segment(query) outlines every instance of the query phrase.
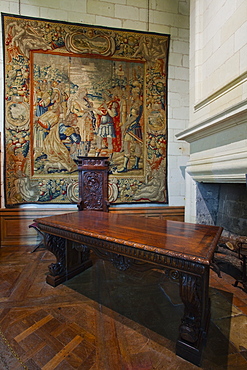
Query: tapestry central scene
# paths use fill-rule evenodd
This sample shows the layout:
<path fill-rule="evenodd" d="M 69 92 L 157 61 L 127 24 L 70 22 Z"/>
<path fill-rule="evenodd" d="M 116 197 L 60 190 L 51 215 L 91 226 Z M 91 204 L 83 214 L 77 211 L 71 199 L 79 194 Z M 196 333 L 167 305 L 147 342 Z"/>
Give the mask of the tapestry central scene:
<path fill-rule="evenodd" d="M 169 36 L 165 35 L 127 31 L 48 21 L 4 14 L 3 17 L 5 45 L 5 179 L 6 206 L 29 203 L 76 203 L 78 198 L 77 156 L 108 157 L 110 170 L 108 185 L 109 203 L 167 202 L 166 177 L 167 113 L 167 61 Z"/>
<path fill-rule="evenodd" d="M 117 62 L 103 59 L 90 60 L 89 58 L 67 57 L 35 53 L 33 60 L 33 86 L 32 90 L 34 105 L 32 120 L 33 144 L 34 152 L 33 175 L 47 174 L 52 173 L 59 176 L 63 173 L 68 174 L 77 169 L 76 162 L 77 156 L 108 156 L 111 160 L 111 171 L 116 174 L 136 170 L 135 175 L 143 174 L 143 89 L 144 63 Z"/>

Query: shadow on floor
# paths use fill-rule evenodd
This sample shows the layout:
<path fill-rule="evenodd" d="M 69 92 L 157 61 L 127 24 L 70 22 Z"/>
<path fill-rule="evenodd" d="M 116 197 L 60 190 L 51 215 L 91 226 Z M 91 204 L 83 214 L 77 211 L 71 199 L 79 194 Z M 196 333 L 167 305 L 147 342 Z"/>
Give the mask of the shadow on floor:
<path fill-rule="evenodd" d="M 171 281 L 162 271 L 152 270 L 146 271 L 145 273 L 132 270 L 128 270 L 124 272 L 118 270 L 109 262 L 100 260 L 96 260 L 91 268 L 78 275 L 67 282 L 64 285 L 129 319 L 126 323 L 127 325 L 138 324 L 134 329 L 141 330 L 140 326 L 148 329 L 152 332 L 156 333 L 172 342 L 171 346 L 175 351 L 175 345 L 178 334 L 178 330 L 183 312 L 183 305 L 179 296 L 178 282 Z M 236 348 L 229 342 L 232 308 L 232 295 L 214 288 L 210 288 L 211 308 L 211 321 L 206 346 L 204 350 L 202 366 L 205 369 L 227 369 L 228 357 L 229 353 L 233 353 L 237 352 Z M 224 327 L 224 331 L 220 330 L 220 326 L 216 324 L 222 320 L 225 320 Z M 159 340 L 158 336 L 154 336 L 155 340 Z"/>

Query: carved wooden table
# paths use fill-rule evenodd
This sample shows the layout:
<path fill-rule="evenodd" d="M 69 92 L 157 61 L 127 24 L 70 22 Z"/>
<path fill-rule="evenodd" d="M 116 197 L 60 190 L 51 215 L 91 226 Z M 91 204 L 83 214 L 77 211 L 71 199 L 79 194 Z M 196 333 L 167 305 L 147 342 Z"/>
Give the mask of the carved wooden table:
<path fill-rule="evenodd" d="M 184 223 L 180 222 L 136 217 L 97 211 L 82 211 L 66 214 L 36 219 L 38 226 L 46 235 L 46 247 L 56 256 L 57 261 L 49 266 L 49 274 L 46 280 L 48 284 L 55 286 L 83 271 L 92 265 L 90 258 L 90 249 L 102 258 L 111 260 L 117 268 L 124 270 L 131 266 L 141 267 L 146 262 L 152 268 L 169 269 L 180 278 L 180 295 L 184 305 L 184 314 L 179 329 L 179 335 L 176 346 L 176 354 L 197 365 L 201 364 L 202 347 L 205 340 L 210 318 L 210 303 L 208 295 L 210 266 L 217 243 L 222 231 L 221 227 Z"/>

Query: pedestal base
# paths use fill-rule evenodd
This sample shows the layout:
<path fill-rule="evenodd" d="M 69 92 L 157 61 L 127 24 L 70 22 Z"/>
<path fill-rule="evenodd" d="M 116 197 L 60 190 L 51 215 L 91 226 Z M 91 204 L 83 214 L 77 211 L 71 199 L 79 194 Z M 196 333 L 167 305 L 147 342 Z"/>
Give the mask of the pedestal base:
<path fill-rule="evenodd" d="M 202 354 L 203 347 L 205 344 L 205 336 L 202 336 L 202 338 L 200 338 L 200 342 L 198 346 L 199 347 L 194 347 L 194 346 L 190 344 L 180 340 L 177 341 L 176 346 L 176 355 L 177 355 L 194 364 L 198 366 L 201 366 Z"/>

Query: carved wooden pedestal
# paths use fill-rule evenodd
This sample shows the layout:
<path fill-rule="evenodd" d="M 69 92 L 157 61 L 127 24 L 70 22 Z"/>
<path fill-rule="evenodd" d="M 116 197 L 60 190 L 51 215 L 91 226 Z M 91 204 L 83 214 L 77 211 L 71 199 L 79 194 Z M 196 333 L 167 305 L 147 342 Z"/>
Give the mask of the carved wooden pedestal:
<path fill-rule="evenodd" d="M 109 162 L 107 157 L 84 157 L 80 156 L 77 161 L 79 176 L 79 196 L 78 209 L 79 211 L 88 210 L 93 210 L 107 212 L 109 204 L 107 200 Z M 46 279 L 47 283 L 55 287 L 61 283 L 69 279 L 88 268 L 92 266 L 92 261 L 89 259 L 90 255 L 90 251 L 87 246 L 61 237 L 50 234 L 46 234 L 45 239 L 46 248 L 56 256 L 57 261 L 49 266 L 49 274 Z"/>
<path fill-rule="evenodd" d="M 77 161 L 79 174 L 79 198 L 78 207 L 79 211 L 86 209 L 89 210 L 97 210 L 107 212 L 109 204 L 107 200 L 108 196 L 108 179 L 109 163 L 107 157 L 78 157 Z"/>

